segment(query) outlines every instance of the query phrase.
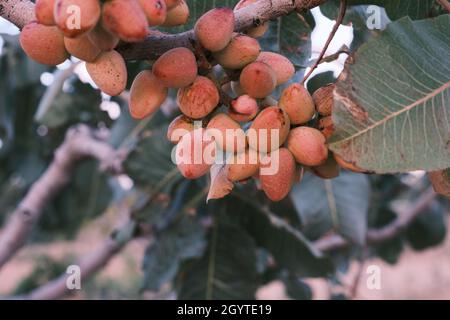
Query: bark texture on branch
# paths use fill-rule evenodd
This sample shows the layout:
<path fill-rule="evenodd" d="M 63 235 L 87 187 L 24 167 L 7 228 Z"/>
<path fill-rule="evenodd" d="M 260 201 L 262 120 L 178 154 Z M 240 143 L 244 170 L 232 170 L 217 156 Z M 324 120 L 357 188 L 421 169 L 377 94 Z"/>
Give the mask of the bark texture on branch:
<path fill-rule="evenodd" d="M 28 23 L 35 20 L 35 15 L 34 10 L 35 4 L 28 0 L 0 0 L 0 16 L 6 19 L 16 25 L 20 30 Z"/>
<path fill-rule="evenodd" d="M 81 125 L 69 130 L 66 136 L 64 143 L 56 150 L 53 161 L 41 177 L 32 185 L 27 194 L 10 217 L 6 225 L 0 234 L 0 269 L 24 244 L 31 230 L 41 215 L 45 206 L 69 181 L 76 163 L 84 158 L 91 157 L 99 160 L 101 169 L 111 171 L 117 173 L 121 171 L 121 166 L 122 160 L 118 152 L 105 142 L 96 138 L 87 126 Z"/>
<path fill-rule="evenodd" d="M 236 31 L 244 31 L 252 27 L 257 26 L 266 21 L 271 20 L 295 11 L 307 10 L 315 7 L 327 1 L 325 0 L 261 0 L 253 4 L 238 10 L 235 15 L 236 19 Z M 193 50 L 192 43 L 195 39 L 194 32 L 191 30 L 186 32 L 177 34 L 164 34 L 156 33 L 152 34 L 144 41 L 140 43 L 123 43 L 116 49 L 128 60 L 153 60 L 169 50 L 178 47 L 186 47 Z M 34 6 L 30 0 L 0 0 L 0 15 L 15 24 L 21 29 L 25 24 L 34 20 Z"/>

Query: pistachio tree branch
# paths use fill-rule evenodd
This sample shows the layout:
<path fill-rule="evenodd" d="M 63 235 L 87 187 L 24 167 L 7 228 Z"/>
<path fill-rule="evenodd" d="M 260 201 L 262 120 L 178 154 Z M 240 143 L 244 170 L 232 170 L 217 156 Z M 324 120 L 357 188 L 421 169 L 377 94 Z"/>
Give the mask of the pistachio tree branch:
<path fill-rule="evenodd" d="M 20 29 L 21 29 L 27 24 L 32 21 L 36 19 L 35 16 L 34 9 L 35 5 L 29 0 L 0 0 L 0 16 L 4 18 L 9 21 L 15 25 Z"/>
<path fill-rule="evenodd" d="M 0 232 L 0 269 L 24 244 L 30 232 L 40 217 L 47 203 L 58 194 L 69 181 L 76 164 L 81 160 L 85 158 L 93 158 L 99 160 L 101 170 L 119 173 L 122 169 L 121 165 L 123 159 L 122 155 L 101 139 L 89 128 L 83 124 L 69 129 L 64 142 L 55 152 L 53 161 L 43 174 L 31 187 L 25 197 L 11 215 L 6 225 Z"/>
<path fill-rule="evenodd" d="M 110 236 L 105 239 L 103 243 L 91 252 L 80 258 L 74 265 L 78 266 L 80 271 L 80 281 L 82 285 L 85 280 L 97 272 L 103 267 L 115 256 L 133 239 L 134 231 L 136 226 L 134 222 L 130 220 L 116 232 L 116 236 Z M 26 294 L 8 298 L 12 300 L 52 300 L 59 299 L 77 291 L 75 290 L 71 290 L 67 284 L 70 274 L 64 273 L 57 278 L 37 288 Z"/>
<path fill-rule="evenodd" d="M 309 10 L 327 1 L 325 0 L 260 0 L 239 10 L 235 13 L 236 25 L 235 30 L 240 32 L 265 22 L 296 11 Z M 169 50 L 178 47 L 186 47 L 193 50 L 192 44 L 195 39 L 193 30 L 177 34 L 171 34 L 151 33 L 144 42 L 136 43 L 121 43 L 117 49 L 127 60 L 153 60 Z M 29 0 L 0 0 L 0 15 L 13 23 L 20 28 L 34 19 L 34 4 Z"/>

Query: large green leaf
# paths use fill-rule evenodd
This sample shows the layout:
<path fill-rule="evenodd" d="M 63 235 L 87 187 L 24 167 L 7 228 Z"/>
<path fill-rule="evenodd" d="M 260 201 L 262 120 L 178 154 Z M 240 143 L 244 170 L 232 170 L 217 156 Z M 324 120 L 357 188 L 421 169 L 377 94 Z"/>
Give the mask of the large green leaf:
<path fill-rule="evenodd" d="M 332 271 L 333 267 L 330 261 L 321 255 L 305 237 L 301 232 L 286 221 L 280 217 L 266 210 L 257 202 L 250 199 L 251 195 L 233 193 L 233 195 L 239 197 L 242 201 L 230 200 L 226 204 L 229 214 L 235 216 L 242 221 L 241 223 L 256 241 L 259 246 L 264 248 L 272 254 L 276 261 L 280 266 L 288 269 L 297 276 L 302 277 L 313 277 L 324 276 Z"/>
<path fill-rule="evenodd" d="M 254 299 L 255 292 L 260 282 L 256 267 L 256 246 L 251 236 L 234 220 L 230 219 L 223 214 L 219 214 L 215 216 L 215 223 L 210 235 L 209 245 L 205 254 L 201 259 L 195 260 L 187 264 L 180 274 L 180 283 L 179 298 L 184 299 L 231 300 Z"/>
<path fill-rule="evenodd" d="M 336 132 L 329 142 L 330 149 L 361 168 L 380 173 L 403 172 L 422 169 L 429 171 L 445 169 L 450 165 L 450 15 L 444 15 L 434 19 L 413 22 L 408 18 L 389 24 L 388 28 L 378 37 L 372 39 L 360 48 L 353 58 L 347 63 L 346 70 L 336 88 L 333 118 L 336 128 Z"/>
<path fill-rule="evenodd" d="M 296 13 L 292 13 L 281 17 L 274 21 L 269 22 L 270 24 L 269 29 L 265 35 L 260 39 L 260 43 L 263 50 L 276 52 L 281 54 L 290 59 L 296 66 L 306 66 L 312 62 L 307 62 L 311 54 L 311 41 L 310 36 L 312 29 L 310 25 Z"/>
<path fill-rule="evenodd" d="M 70 182 L 56 197 L 52 202 L 48 204 L 38 224 L 39 228 L 34 235 L 34 239 L 43 241 L 52 240 L 56 237 L 60 237 L 64 239 L 70 239 L 76 236 L 78 229 L 85 224 L 104 212 L 110 203 L 113 197 L 112 190 L 108 181 L 109 178 L 107 174 L 99 172 L 98 167 L 98 161 L 90 160 L 80 164 L 75 170 L 72 178 Z"/>
<path fill-rule="evenodd" d="M 71 89 L 65 91 L 61 90 L 54 98 L 48 108 L 48 112 L 43 115 L 39 122 L 41 124 L 46 126 L 50 129 L 56 128 L 64 125 L 66 126 L 81 122 L 96 124 L 99 120 L 107 123 L 111 122 L 106 112 L 102 111 L 100 108 L 101 96 L 99 91 L 93 90 L 89 84 L 84 84 L 74 77 L 70 83 Z"/>
<path fill-rule="evenodd" d="M 310 174 L 305 175 L 301 183 L 294 186 L 291 197 L 299 213 L 304 230 L 307 235 L 313 238 L 319 238 L 331 230 L 333 230 L 350 239 L 354 242 L 361 245 L 365 243 L 370 192 L 370 187 L 368 178 L 364 175 L 347 172 L 342 172 L 340 176 L 331 180 L 325 180 Z"/>
<path fill-rule="evenodd" d="M 178 271 L 180 263 L 187 259 L 195 258 L 202 255 L 204 248 L 204 229 L 195 217 L 184 215 L 178 222 L 171 226 L 160 235 L 148 248 L 145 254 L 143 268 L 145 276 L 142 286 L 146 289 L 156 291 L 160 289 L 161 285 L 172 280 Z"/>
<path fill-rule="evenodd" d="M 347 2 L 351 5 L 369 4 L 373 4 L 381 6 L 385 8 L 389 16 L 392 20 L 396 20 L 402 17 L 407 16 L 413 19 L 421 19 L 434 16 L 440 12 L 439 8 L 435 0 L 350 0 Z"/>

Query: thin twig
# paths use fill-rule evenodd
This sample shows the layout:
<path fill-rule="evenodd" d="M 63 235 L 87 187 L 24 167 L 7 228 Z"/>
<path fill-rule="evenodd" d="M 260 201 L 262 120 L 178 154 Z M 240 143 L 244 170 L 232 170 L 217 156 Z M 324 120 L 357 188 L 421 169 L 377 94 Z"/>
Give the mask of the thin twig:
<path fill-rule="evenodd" d="M 362 252 L 362 254 L 358 262 L 358 269 L 356 274 L 352 282 L 349 287 L 349 296 L 352 300 L 357 298 L 359 285 L 361 281 L 364 269 L 365 262 L 368 256 L 368 249 L 369 248 L 365 247 Z"/>
<path fill-rule="evenodd" d="M 325 55 L 327 50 L 335 35 L 338 29 L 342 23 L 346 13 L 347 0 L 340 0 L 340 4 L 339 13 L 335 24 L 317 60 L 303 79 L 301 83 L 303 85 L 306 81 L 311 75 L 321 62 Z"/>

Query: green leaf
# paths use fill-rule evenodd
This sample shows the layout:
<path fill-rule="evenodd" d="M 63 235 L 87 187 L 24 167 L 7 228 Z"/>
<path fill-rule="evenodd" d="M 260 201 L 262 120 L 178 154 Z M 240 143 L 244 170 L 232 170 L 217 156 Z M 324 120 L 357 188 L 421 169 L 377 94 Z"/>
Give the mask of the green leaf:
<path fill-rule="evenodd" d="M 392 20 L 396 20 L 405 16 L 408 16 L 412 19 L 421 19 L 435 16 L 441 12 L 441 11 L 437 5 L 435 0 L 349 0 L 347 4 L 351 5 L 372 4 L 381 6 L 385 8 L 388 15 Z"/>
<path fill-rule="evenodd" d="M 413 22 L 408 18 L 389 24 L 386 30 L 378 37 L 372 39 L 360 48 L 352 59 L 347 63 L 345 72 L 335 91 L 335 102 L 333 116 L 336 132 L 329 142 L 330 149 L 358 167 L 379 173 L 409 172 L 415 170 L 440 170 L 450 167 L 450 41 L 450 15 L 444 15 L 434 19 Z"/>
<path fill-rule="evenodd" d="M 370 190 L 368 179 L 365 175 L 357 174 L 344 171 L 339 177 L 329 180 L 325 180 L 310 174 L 305 175 L 301 183 L 294 186 L 291 193 L 291 197 L 296 207 L 302 223 L 303 229 L 307 235 L 315 239 L 320 237 L 332 230 L 336 231 L 343 236 L 360 245 L 364 245 L 366 236 Z"/>
<path fill-rule="evenodd" d="M 200 299 L 215 300 L 243 300 L 254 299 L 255 293 L 257 288 L 260 283 L 256 268 L 256 246 L 253 239 L 250 236 L 239 224 L 229 219 L 224 214 L 219 214 L 215 216 L 215 223 L 210 235 L 209 245 L 205 254 L 201 259 L 192 261 L 185 266 L 180 275 L 180 282 L 179 299 L 200 300 Z"/>
<path fill-rule="evenodd" d="M 106 210 L 112 199 L 112 190 L 108 182 L 109 176 L 98 171 L 98 164 L 95 160 L 90 160 L 79 165 L 74 172 L 73 177 L 68 186 L 63 189 L 52 202 L 48 204 L 38 224 L 39 226 L 38 231 L 34 234 L 34 239 L 43 241 L 52 240 L 57 236 L 66 239 L 70 239 L 76 236 L 78 229 L 85 223 L 95 218 Z"/>
<path fill-rule="evenodd" d="M 291 62 L 298 66 L 305 66 L 312 63 L 307 61 L 311 55 L 311 41 L 310 36 L 312 29 L 310 25 L 306 23 L 305 19 L 301 19 L 297 13 L 293 13 L 281 17 L 274 21 L 269 22 L 270 24 L 269 29 L 265 35 L 259 40 L 263 50 L 268 51 L 276 52 L 283 55 L 292 61 Z"/>
<path fill-rule="evenodd" d="M 408 227 L 406 231 L 406 236 L 412 248 L 419 251 L 442 244 L 447 234 L 446 221 L 443 208 L 437 203 L 435 203 L 429 208 L 427 212 L 420 214 Z"/>
<path fill-rule="evenodd" d="M 294 299 L 295 300 L 311 300 L 313 295 L 312 290 L 309 285 L 297 278 L 291 276 L 287 276 L 283 281 L 286 287 L 286 292 L 290 298 Z"/>
<path fill-rule="evenodd" d="M 124 164 L 125 170 L 130 177 L 139 185 L 146 186 L 151 186 L 156 184 L 165 178 L 175 167 L 171 158 L 171 152 L 174 147 L 174 145 L 169 142 L 166 136 L 167 127 L 163 126 L 152 130 L 148 130 L 143 133 L 144 137 L 139 141 L 137 145 L 128 157 Z"/>
<path fill-rule="evenodd" d="M 272 254 L 278 264 L 283 267 L 287 268 L 297 276 L 302 277 L 317 277 L 327 275 L 333 268 L 332 263 L 313 247 L 313 246 L 300 231 L 278 216 L 262 208 L 260 204 L 250 199 L 249 195 L 234 193 L 241 201 L 231 200 L 227 201 L 227 211 L 241 220 L 242 224 L 255 240 L 259 246 L 264 248 Z"/>
<path fill-rule="evenodd" d="M 100 109 L 101 97 L 100 92 L 92 89 L 92 87 L 88 84 L 84 84 L 77 79 L 71 83 L 71 89 L 66 91 L 61 90 L 55 97 L 48 108 L 48 112 L 43 115 L 39 121 L 39 123 L 46 126 L 51 129 L 69 125 L 80 122 L 96 124 L 99 121 L 110 122 L 108 114 Z"/>
<path fill-rule="evenodd" d="M 404 234 L 401 233 L 394 238 L 376 245 L 375 245 L 373 249 L 378 256 L 385 261 L 391 264 L 396 264 L 404 248 Z M 376 215 L 374 219 L 372 227 L 378 229 L 382 228 L 391 223 L 398 218 L 397 214 L 393 211 L 387 206 L 383 206 L 376 211 Z"/>
<path fill-rule="evenodd" d="M 150 290 L 156 291 L 160 289 L 161 285 L 170 281 L 174 278 L 178 271 L 180 263 L 188 259 L 199 257 L 203 254 L 204 248 L 204 229 L 196 218 L 184 214 L 181 219 L 162 233 L 148 248 L 145 254 L 143 268 L 145 276 L 143 283 L 143 288 Z"/>

